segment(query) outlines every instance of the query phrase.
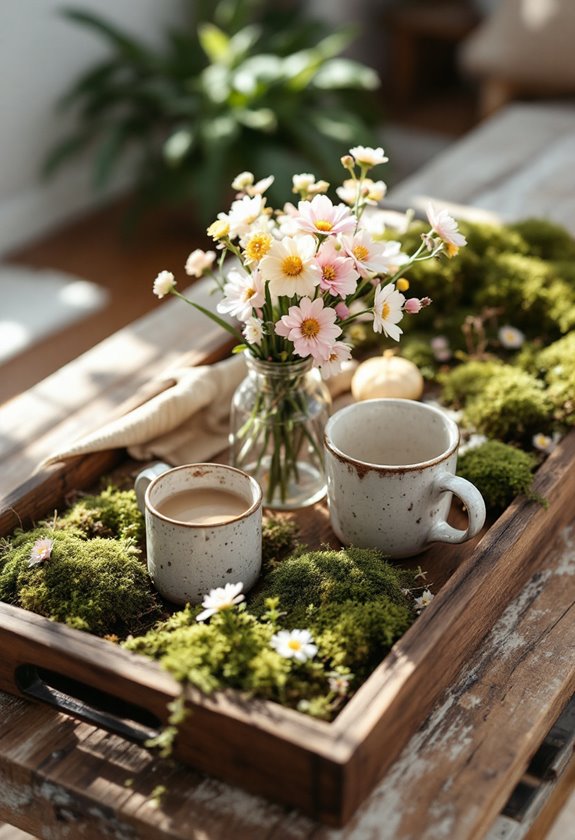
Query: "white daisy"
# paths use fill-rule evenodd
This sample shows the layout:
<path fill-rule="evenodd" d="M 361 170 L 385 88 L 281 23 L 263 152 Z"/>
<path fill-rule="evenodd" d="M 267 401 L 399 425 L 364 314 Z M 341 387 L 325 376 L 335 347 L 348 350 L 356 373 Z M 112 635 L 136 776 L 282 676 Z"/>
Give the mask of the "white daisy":
<path fill-rule="evenodd" d="M 552 436 L 542 433 L 535 434 L 532 439 L 532 445 L 538 450 L 546 454 L 548 454 L 554 450 L 562 436 L 556 431 Z"/>
<path fill-rule="evenodd" d="M 523 344 L 525 340 L 525 335 L 518 329 L 509 325 L 503 325 L 498 332 L 498 337 L 501 344 L 505 349 L 519 349 Z"/>
<path fill-rule="evenodd" d="M 175 287 L 176 283 L 173 273 L 166 271 L 161 271 L 154 280 L 153 289 L 153 293 L 160 299 L 166 296 Z"/>
<path fill-rule="evenodd" d="M 210 590 L 209 594 L 204 597 L 202 604 L 204 610 L 196 616 L 196 621 L 204 621 L 218 612 L 232 608 L 245 600 L 245 596 L 240 592 L 243 588 L 243 582 L 233 584 L 228 582 L 225 586 Z"/>
<path fill-rule="evenodd" d="M 211 267 L 216 257 L 216 253 L 213 251 L 204 251 L 200 249 L 195 249 L 188 257 L 186 262 L 185 269 L 186 273 L 190 276 L 201 277 L 203 273 Z"/>
<path fill-rule="evenodd" d="M 293 658 L 302 663 L 314 657 L 318 650 L 309 631 L 296 629 L 291 631 L 286 630 L 282 630 L 272 636 L 270 643 L 280 656 L 287 658 Z"/>
<path fill-rule="evenodd" d="M 375 293 L 374 306 L 374 317 L 373 328 L 375 332 L 382 332 L 387 336 L 399 342 L 402 331 L 397 325 L 403 316 L 403 305 L 405 301 L 404 295 L 397 291 L 394 284 L 390 283 L 383 287 L 378 286 Z"/>
<path fill-rule="evenodd" d="M 366 279 L 380 273 L 394 273 L 397 268 L 408 260 L 408 257 L 400 252 L 400 243 L 392 241 L 382 242 L 375 242 L 366 230 L 360 230 L 352 237 L 342 237 L 342 246 L 345 251 L 355 262 L 358 273 Z"/>
<path fill-rule="evenodd" d="M 259 268 L 269 284 L 271 295 L 276 296 L 286 295 L 290 297 L 296 294 L 300 297 L 312 295 L 321 278 L 321 272 L 314 260 L 317 242 L 312 235 L 303 235 L 290 238 L 286 237 L 273 243 L 268 253 L 262 260 Z"/>
<path fill-rule="evenodd" d="M 50 538 L 41 538 L 36 540 L 30 552 L 28 566 L 32 567 L 46 561 L 50 558 L 54 543 Z"/>
<path fill-rule="evenodd" d="M 341 372 L 343 363 L 351 359 L 351 347 L 343 341 L 336 341 L 331 349 L 330 355 L 326 360 L 321 362 L 320 369 L 322 377 L 327 379 L 336 375 Z"/>
<path fill-rule="evenodd" d="M 386 162 L 390 159 L 386 156 L 382 147 L 375 148 L 361 146 L 357 146 L 350 149 L 350 153 L 358 164 L 372 167 Z"/>
<path fill-rule="evenodd" d="M 426 209 L 429 222 L 433 232 L 441 239 L 444 245 L 445 252 L 449 258 L 456 255 L 461 247 L 467 244 L 467 240 L 458 230 L 457 222 L 450 216 L 446 209 L 436 209 L 433 204 L 429 202 Z"/>
<path fill-rule="evenodd" d="M 292 180 L 293 192 L 296 193 L 307 191 L 315 182 L 315 176 L 310 173 L 302 173 L 300 174 L 293 175 Z"/>
<path fill-rule="evenodd" d="M 245 192 L 247 188 L 252 186 L 254 182 L 254 174 L 249 171 L 243 171 L 236 176 L 233 181 L 231 185 L 233 189 L 238 191 Z"/>
<path fill-rule="evenodd" d="M 385 182 L 381 181 L 375 182 L 368 178 L 364 178 L 361 182 L 355 179 L 346 179 L 341 186 L 336 189 L 337 196 L 345 203 L 351 206 L 355 206 L 361 186 L 361 197 L 366 204 L 374 206 L 385 197 L 387 189 Z"/>
<path fill-rule="evenodd" d="M 429 589 L 425 589 L 420 597 L 415 598 L 415 606 L 417 611 L 421 612 L 425 608 L 430 605 L 435 596 L 431 592 Z"/>
<path fill-rule="evenodd" d="M 255 316 L 251 316 L 246 319 L 244 328 L 242 332 L 246 340 L 249 344 L 258 345 L 261 343 L 264 334 L 263 321 Z"/>
<path fill-rule="evenodd" d="M 261 195 L 271 186 L 275 179 L 273 175 L 267 177 L 258 181 L 254 184 L 248 187 L 247 187 L 246 191 L 250 196 Z"/>
<path fill-rule="evenodd" d="M 261 195 L 256 195 L 252 197 L 246 195 L 241 198 L 235 200 L 232 204 L 228 213 L 229 231 L 230 238 L 233 238 L 244 235 L 249 232 L 250 228 L 260 216 L 264 210 L 265 202 Z"/>
<path fill-rule="evenodd" d="M 254 314 L 252 310 L 262 307 L 265 301 L 264 283 L 259 272 L 255 271 L 251 274 L 241 270 L 233 270 L 228 273 L 226 282 L 223 291 L 224 295 L 222 299 L 217 305 L 217 311 L 223 314 L 228 314 L 244 322 Z"/>

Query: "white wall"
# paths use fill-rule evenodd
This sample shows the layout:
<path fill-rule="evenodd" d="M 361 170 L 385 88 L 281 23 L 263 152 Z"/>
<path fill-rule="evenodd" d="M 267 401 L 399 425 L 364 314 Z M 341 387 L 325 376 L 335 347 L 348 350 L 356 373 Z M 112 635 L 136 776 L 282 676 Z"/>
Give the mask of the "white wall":
<path fill-rule="evenodd" d="M 54 104 L 80 72 L 105 55 L 103 41 L 83 27 L 66 21 L 57 12 L 67 5 L 91 10 L 115 22 L 151 43 L 160 43 L 164 27 L 184 19 L 182 0 L 0 0 L 0 255 L 62 223 L 66 218 L 95 204 L 96 199 L 90 185 L 90 165 L 86 158 L 65 168 L 51 181 L 40 184 L 38 176 L 39 167 L 46 150 L 62 136 L 70 122 L 55 114 Z M 114 189 L 119 190 L 127 186 L 117 182 Z"/>

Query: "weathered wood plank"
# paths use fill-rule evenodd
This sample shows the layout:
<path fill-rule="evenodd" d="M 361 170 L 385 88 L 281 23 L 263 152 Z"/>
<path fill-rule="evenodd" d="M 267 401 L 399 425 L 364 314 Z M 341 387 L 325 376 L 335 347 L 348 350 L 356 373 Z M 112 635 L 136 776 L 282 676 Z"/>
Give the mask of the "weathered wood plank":
<path fill-rule="evenodd" d="M 429 198 L 454 204 L 459 215 L 478 215 L 478 210 L 504 221 L 512 221 L 529 216 L 546 218 L 565 226 L 575 235 L 575 171 L 571 164 L 575 147 L 575 106 L 521 105 L 510 106 L 481 125 L 392 190 L 388 196 L 388 202 L 424 210 Z"/>

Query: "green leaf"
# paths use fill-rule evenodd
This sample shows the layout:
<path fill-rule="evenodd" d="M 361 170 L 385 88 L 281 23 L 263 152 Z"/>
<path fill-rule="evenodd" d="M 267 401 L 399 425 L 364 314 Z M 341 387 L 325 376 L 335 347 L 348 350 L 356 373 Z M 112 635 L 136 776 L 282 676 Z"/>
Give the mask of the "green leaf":
<path fill-rule="evenodd" d="M 72 86 L 57 103 L 58 109 L 64 109 L 68 107 L 76 100 L 81 98 L 85 95 L 102 88 L 109 84 L 111 78 L 122 66 L 122 62 L 116 58 L 112 60 L 107 60 L 97 64 L 81 75 Z"/>
<path fill-rule="evenodd" d="M 244 59 L 259 39 L 261 35 L 261 27 L 255 25 L 251 25 L 245 27 L 238 32 L 230 39 L 229 44 L 230 53 L 234 64 Z"/>
<path fill-rule="evenodd" d="M 192 147 L 194 142 L 194 134 L 192 130 L 188 128 L 181 128 L 173 132 L 163 145 L 163 154 L 165 159 L 170 166 L 178 166 L 186 156 Z"/>
<path fill-rule="evenodd" d="M 277 118 L 273 111 L 269 108 L 261 108 L 259 109 L 238 109 L 234 112 L 237 121 L 249 128 L 259 131 L 272 132 L 277 128 Z"/>
<path fill-rule="evenodd" d="M 239 354 L 243 352 L 248 349 L 249 349 L 247 344 L 243 343 L 237 345 L 233 347 L 232 352 L 234 354 Z"/>
<path fill-rule="evenodd" d="M 213 64 L 206 68 L 201 75 L 202 86 L 206 96 L 214 103 L 218 104 L 225 103 L 231 92 L 230 75 L 228 69 L 221 65 Z"/>
<path fill-rule="evenodd" d="M 241 343 L 243 343 L 244 339 L 240 332 L 230 324 L 211 311 L 197 303 L 187 298 L 179 292 L 173 291 L 172 294 L 178 297 L 206 316 L 236 338 Z"/>
<path fill-rule="evenodd" d="M 211 23 L 203 23 L 198 26 L 198 35 L 200 44 L 209 60 L 214 64 L 221 64 L 225 66 L 229 66 L 231 58 L 230 41 L 229 37 L 218 27 Z"/>
<path fill-rule="evenodd" d="M 359 88 L 367 90 L 374 90 L 379 87 L 380 81 L 376 71 L 358 62 L 343 58 L 328 60 L 319 70 L 313 79 L 312 84 L 316 87 L 322 89 L 353 88 Z"/>
<path fill-rule="evenodd" d="M 86 147 L 93 138 L 92 131 L 84 129 L 84 130 L 67 138 L 59 143 L 50 150 L 42 164 L 40 172 L 41 176 L 47 178 L 51 177 L 59 168 L 62 164 Z"/>
<path fill-rule="evenodd" d="M 93 174 L 93 181 L 95 189 L 101 189 L 107 184 L 114 168 L 118 162 L 124 147 L 126 141 L 131 132 L 127 124 L 123 123 L 119 123 L 108 130 L 100 146 L 95 160 Z"/>
<path fill-rule="evenodd" d="M 66 19 L 90 28 L 110 42 L 128 60 L 139 65 L 146 64 L 153 64 L 156 60 L 151 52 L 127 33 L 118 27 L 103 18 L 82 9 L 66 8 L 61 12 Z"/>

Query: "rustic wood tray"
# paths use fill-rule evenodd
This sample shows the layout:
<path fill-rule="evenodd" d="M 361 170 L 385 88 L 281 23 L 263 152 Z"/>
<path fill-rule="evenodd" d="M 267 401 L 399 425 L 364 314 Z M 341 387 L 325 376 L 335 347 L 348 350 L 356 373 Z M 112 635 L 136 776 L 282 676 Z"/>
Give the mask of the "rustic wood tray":
<path fill-rule="evenodd" d="M 437 595 L 332 723 L 323 722 L 270 702 L 249 700 L 231 691 L 207 697 L 188 687 L 186 693 L 192 712 L 181 726 L 173 755 L 197 768 L 272 799 L 291 805 L 332 826 L 343 825 L 389 767 L 509 602 L 544 562 L 545 548 L 559 528 L 572 518 L 575 487 L 575 430 L 566 437 L 537 472 L 534 489 L 548 500 L 548 508 L 520 497 L 476 539 L 460 546 L 436 545 L 413 561 L 428 571 L 428 579 Z M 167 704 L 180 693 L 180 686 L 155 663 L 96 638 L 11 606 L 0 604 L 0 689 L 46 703 L 136 741 L 144 741 L 167 721 Z M 30 479 L 5 501 L 0 516 L 0 536 L 10 533 L 13 528 L 44 516 L 63 503 L 70 490 L 83 489 L 127 459 L 123 452 L 107 452 L 78 458 Z M 336 542 L 330 531 L 326 507 L 322 504 L 296 514 L 306 542 Z M 212 361 L 226 351 L 224 347 L 205 361 Z"/>

